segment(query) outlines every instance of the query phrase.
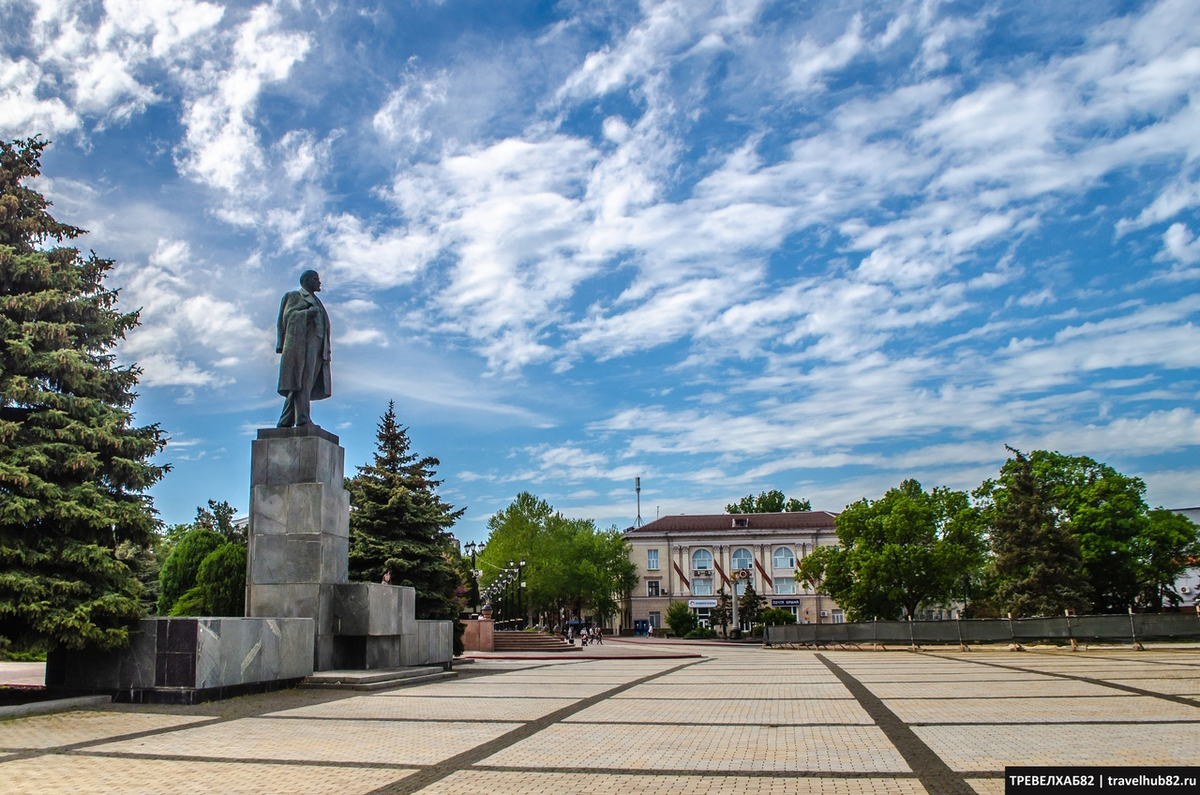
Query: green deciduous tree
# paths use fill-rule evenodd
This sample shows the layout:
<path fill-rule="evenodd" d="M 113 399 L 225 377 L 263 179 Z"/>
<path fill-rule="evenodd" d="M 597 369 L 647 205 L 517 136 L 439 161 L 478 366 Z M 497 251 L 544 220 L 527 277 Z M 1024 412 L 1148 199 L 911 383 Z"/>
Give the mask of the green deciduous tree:
<path fill-rule="evenodd" d="M 729 514 L 743 514 L 793 512 L 811 511 L 811 502 L 806 499 L 787 498 L 782 491 L 777 490 L 763 491 L 757 496 L 752 494 L 744 497 L 738 501 L 727 505 L 725 511 Z"/>
<path fill-rule="evenodd" d="M 674 601 L 669 605 L 665 619 L 673 635 L 677 637 L 685 636 L 697 627 L 698 621 L 686 602 Z"/>
<path fill-rule="evenodd" d="M 1142 588 L 1137 552 L 1138 538 L 1144 526 L 1148 508 L 1143 499 L 1145 485 L 1140 479 L 1123 475 L 1111 467 L 1084 456 L 1069 456 L 1055 452 L 1035 451 L 1030 456 L 1032 471 L 1051 500 L 1050 507 L 1078 542 L 1085 573 L 1092 592 L 1092 611 L 1101 613 L 1124 612 L 1133 605 Z"/>
<path fill-rule="evenodd" d="M 210 500 L 207 501 L 208 508 L 198 507 L 193 526 L 208 528 L 218 533 L 229 542 L 247 545 L 246 527 L 239 527 L 233 522 L 238 510 L 225 501 Z"/>
<path fill-rule="evenodd" d="M 1145 555 L 1155 544 L 1141 536 L 1147 531 L 1149 510 L 1144 501 L 1145 484 L 1138 478 L 1123 475 L 1110 466 L 1084 456 L 1073 456 L 1042 450 L 1035 451 L 1026 457 L 1014 450 L 1014 456 L 1005 463 L 997 479 L 985 482 L 977 493 L 986 499 L 994 490 L 1011 488 L 1017 474 L 1033 478 L 1033 488 L 1022 492 L 1025 499 L 1036 497 L 1042 516 L 1051 517 L 1055 525 L 1071 535 L 1077 545 L 1084 580 L 1074 589 L 1090 595 L 1090 611 L 1102 613 L 1123 612 L 1135 604 L 1154 578 L 1142 562 Z"/>
<path fill-rule="evenodd" d="M 49 240 L 60 244 L 83 233 L 50 217 L 44 197 L 21 183 L 39 174 L 40 156 L 47 142 L 36 139 L 0 144 L 0 636 L 43 639 L 68 648 L 115 648 L 128 643 L 128 627 L 144 610 L 136 568 L 115 553 L 123 542 L 143 548 L 151 546 L 158 523 L 147 491 L 168 469 L 148 462 L 166 443 L 158 425 L 136 427 L 131 410 L 140 369 L 117 364 L 112 350 L 138 322 L 138 314 L 117 311 L 117 293 L 103 285 L 114 262 L 66 246 L 42 247 Z"/>
<path fill-rule="evenodd" d="M 525 560 L 520 577 L 527 584 L 522 593 L 521 606 L 527 616 L 547 615 L 554 623 L 563 612 L 568 616 L 592 615 L 605 623 L 617 612 L 618 604 L 637 584 L 636 567 L 629 561 L 627 540 L 614 527 L 601 532 L 592 520 L 568 518 L 556 511 L 546 501 L 523 491 L 504 509 L 494 514 L 488 522 L 489 534 L 484 550 L 478 559 L 485 586 L 492 584 L 513 564 Z"/>
<path fill-rule="evenodd" d="M 406 429 L 397 424 L 392 401 L 378 426 L 377 447 L 371 464 L 357 468 L 357 474 L 345 482 L 351 501 L 349 566 L 351 580 L 380 582 L 385 571 L 391 572 L 391 584 L 414 587 L 416 594 L 416 618 L 454 620 L 456 654 L 461 652 L 462 625 L 458 618 L 462 607 L 456 597 L 462 583 L 455 564 L 456 552 L 449 530 L 464 511 L 444 503 L 435 491 L 442 482 L 435 479 L 439 459 L 412 454 Z"/>
<path fill-rule="evenodd" d="M 1054 500 L 1036 474 L 1031 459 L 1009 447 L 1014 456 L 1003 466 L 999 479 L 986 481 L 975 493 L 984 501 L 983 516 L 989 528 L 993 554 L 992 573 L 997 608 L 1018 617 L 1061 614 L 1064 610 L 1079 611 L 1089 605 L 1087 580 L 1079 553 L 1079 543 L 1060 519 L 1062 514 L 1054 509 Z"/>
<path fill-rule="evenodd" d="M 1167 602 L 1174 606 L 1182 602 L 1182 597 L 1175 589 L 1175 581 L 1186 569 L 1196 566 L 1200 556 L 1199 527 L 1188 518 L 1165 509 L 1159 508 L 1148 512 L 1144 525 L 1135 545 L 1139 568 L 1139 578 L 1142 589 L 1138 603 L 1143 609 L 1158 610 Z"/>
<path fill-rule="evenodd" d="M 159 561 L 157 581 L 153 589 L 156 595 L 155 610 L 160 615 L 243 615 L 243 610 L 236 613 L 201 611 L 203 606 L 194 593 L 182 609 L 188 612 L 176 612 L 176 605 L 191 590 L 197 586 L 201 567 L 207 556 L 226 542 L 246 547 L 247 542 L 245 530 L 236 526 L 233 521 L 237 511 L 228 502 L 209 499 L 207 508 L 198 506 L 196 517 L 191 524 L 172 525 L 156 539 L 152 552 Z"/>
<path fill-rule="evenodd" d="M 985 549 L 979 512 L 971 506 L 967 494 L 938 487 L 927 493 L 916 480 L 906 480 L 876 501 L 862 500 L 847 507 L 836 519 L 839 546 L 820 548 L 801 563 L 798 577 L 834 598 L 852 620 L 896 617 L 903 612 L 913 616 L 920 605 L 947 601 L 965 576 L 981 569 Z"/>

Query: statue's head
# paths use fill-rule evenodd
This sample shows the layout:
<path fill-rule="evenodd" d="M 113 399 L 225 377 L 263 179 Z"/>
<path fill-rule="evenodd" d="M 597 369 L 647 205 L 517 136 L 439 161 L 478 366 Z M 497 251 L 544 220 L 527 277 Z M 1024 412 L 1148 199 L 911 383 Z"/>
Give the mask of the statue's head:
<path fill-rule="evenodd" d="M 305 270 L 300 277 L 300 285 L 306 290 L 312 293 L 319 292 L 321 287 L 319 275 L 315 270 Z"/>

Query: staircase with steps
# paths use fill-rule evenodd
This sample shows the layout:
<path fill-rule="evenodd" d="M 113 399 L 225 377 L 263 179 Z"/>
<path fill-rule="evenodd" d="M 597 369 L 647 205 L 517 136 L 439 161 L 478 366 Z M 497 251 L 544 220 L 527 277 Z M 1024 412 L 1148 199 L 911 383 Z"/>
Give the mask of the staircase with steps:
<path fill-rule="evenodd" d="M 496 631 L 493 636 L 494 652 L 522 652 L 555 653 L 577 651 L 581 648 L 577 645 L 571 645 L 556 636 L 551 636 L 541 633 L 518 631 Z"/>
<path fill-rule="evenodd" d="M 458 672 L 445 670 L 440 666 L 424 666 L 393 669 L 361 670 L 334 670 L 317 672 L 303 680 L 298 686 L 302 688 L 337 689 L 364 691 L 382 690 L 440 681 L 458 677 Z"/>

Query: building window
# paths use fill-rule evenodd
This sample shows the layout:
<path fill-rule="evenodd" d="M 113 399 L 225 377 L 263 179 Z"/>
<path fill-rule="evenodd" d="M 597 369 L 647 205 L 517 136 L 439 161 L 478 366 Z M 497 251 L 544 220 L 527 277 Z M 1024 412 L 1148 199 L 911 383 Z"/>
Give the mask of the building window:
<path fill-rule="evenodd" d="M 753 566 L 751 552 L 745 548 L 739 548 L 732 554 L 732 569 L 749 569 Z"/>
<path fill-rule="evenodd" d="M 713 580 L 710 578 L 699 578 L 692 581 L 692 594 L 696 596 L 709 596 L 713 595 Z"/>
<path fill-rule="evenodd" d="M 779 577 L 774 580 L 774 593 L 779 594 L 792 594 L 796 593 L 796 581 L 789 577 Z"/>
<path fill-rule="evenodd" d="M 773 556 L 773 567 L 777 569 L 789 569 L 795 567 L 795 559 L 793 551 L 790 547 L 780 547 L 775 550 Z"/>
<path fill-rule="evenodd" d="M 656 597 L 660 596 L 660 580 L 651 580 L 647 582 L 647 597 Z"/>
<path fill-rule="evenodd" d="M 711 552 L 705 549 L 699 549 L 692 553 L 692 568 L 698 570 L 710 570 L 713 566 L 713 558 Z"/>
<path fill-rule="evenodd" d="M 659 560 L 658 556 L 659 550 L 655 549 L 649 549 L 647 552 L 647 570 L 659 570 Z"/>
<path fill-rule="evenodd" d="M 843 610 L 839 609 L 833 609 L 831 612 L 831 617 L 832 623 L 836 624 L 840 624 L 845 622 L 844 614 Z"/>
<path fill-rule="evenodd" d="M 734 518 L 733 523 L 733 527 L 740 528 L 744 528 L 748 527 L 748 518 Z"/>
<path fill-rule="evenodd" d="M 656 629 L 661 628 L 661 613 L 657 611 L 651 611 L 649 614 L 649 624 Z"/>
<path fill-rule="evenodd" d="M 739 596 L 743 595 L 746 591 L 746 584 L 753 584 L 753 579 L 748 579 L 746 580 L 739 580 L 735 581 L 735 593 Z"/>

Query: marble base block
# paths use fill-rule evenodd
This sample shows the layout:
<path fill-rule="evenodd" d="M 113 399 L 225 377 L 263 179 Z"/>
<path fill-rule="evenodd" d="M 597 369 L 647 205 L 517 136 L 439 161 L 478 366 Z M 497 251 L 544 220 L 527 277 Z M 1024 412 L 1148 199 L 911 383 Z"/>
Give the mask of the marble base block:
<path fill-rule="evenodd" d="M 130 648 L 109 652 L 56 650 L 48 655 L 46 682 L 48 687 L 113 692 L 126 700 L 189 703 L 255 690 L 254 686 L 297 681 L 313 673 L 314 623 L 311 619 L 199 617 L 195 618 L 153 618 L 140 620 L 131 634 Z"/>

